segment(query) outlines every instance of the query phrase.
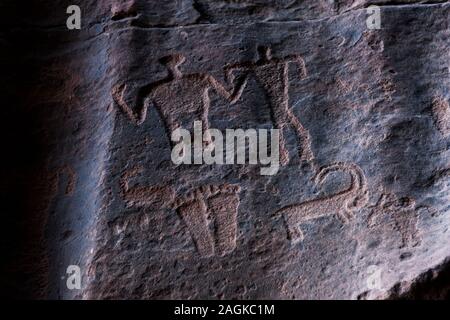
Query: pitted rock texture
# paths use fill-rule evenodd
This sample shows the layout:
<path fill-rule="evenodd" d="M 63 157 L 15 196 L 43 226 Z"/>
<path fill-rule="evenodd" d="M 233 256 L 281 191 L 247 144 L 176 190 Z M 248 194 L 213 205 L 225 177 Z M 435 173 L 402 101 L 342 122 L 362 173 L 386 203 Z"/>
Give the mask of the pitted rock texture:
<path fill-rule="evenodd" d="M 183 0 L 179 1 L 85 1 L 78 3 L 82 11 L 82 30 L 65 29 L 67 1 L 35 1 L 34 10 L 16 19 L 2 19 L 3 59 L 2 89 L 10 107 L 3 111 L 9 122 L 2 128 L 8 154 L 3 169 L 4 212 L 19 213 L 6 218 L 13 227 L 1 240 L 11 250 L 3 271 L 6 291 L 18 296 L 73 299 L 371 299 L 424 297 L 426 272 L 442 273 L 445 282 L 449 255 L 450 129 L 449 82 L 450 5 L 449 1 L 296 1 Z M 276 175 L 260 175 L 260 165 L 175 165 L 171 160 L 171 132 L 179 126 L 191 130 L 196 119 L 209 129 L 280 129 L 280 168 Z M 83 277 L 81 290 L 66 289 L 66 267 L 79 264 Z M 381 7 L 381 30 L 368 30 L 366 7 L 374 3 Z M 1 11 L 18 12 L 17 3 L 6 1 Z M 23 204 L 13 194 L 30 194 Z M 19 144 L 31 146 L 24 152 Z M 22 279 L 24 271 L 32 278 Z"/>

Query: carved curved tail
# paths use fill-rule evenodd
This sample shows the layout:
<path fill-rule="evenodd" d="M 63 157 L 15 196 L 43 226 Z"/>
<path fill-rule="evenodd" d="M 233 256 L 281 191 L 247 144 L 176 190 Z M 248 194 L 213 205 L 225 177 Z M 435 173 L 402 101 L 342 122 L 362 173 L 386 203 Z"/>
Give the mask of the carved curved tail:
<path fill-rule="evenodd" d="M 366 191 L 367 185 L 364 173 L 360 167 L 355 164 L 351 163 L 337 162 L 326 166 L 321 169 L 315 178 L 316 184 L 321 185 L 325 180 L 327 176 L 331 173 L 340 171 L 349 174 L 351 178 L 351 182 L 350 187 L 346 190 L 342 191 L 340 194 L 344 193 L 358 195 L 363 195 Z"/>

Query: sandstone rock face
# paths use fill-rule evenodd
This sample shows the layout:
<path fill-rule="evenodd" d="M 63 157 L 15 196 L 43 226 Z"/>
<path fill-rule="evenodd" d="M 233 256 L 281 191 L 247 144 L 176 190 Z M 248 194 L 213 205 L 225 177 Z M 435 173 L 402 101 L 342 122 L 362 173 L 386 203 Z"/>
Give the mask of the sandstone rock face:
<path fill-rule="evenodd" d="M 15 20 L 10 17 L 2 20 L 1 42 L 11 53 L 0 61 L 7 74 L 2 78 L 4 94 L 11 107 L 4 111 L 9 123 L 2 129 L 9 157 L 3 165 L 5 208 L 11 228 L 1 239 L 12 251 L 4 268 L 6 289 L 20 296 L 89 299 L 365 299 L 403 297 L 427 271 L 439 266 L 450 256 L 450 139 L 449 42 L 450 5 L 449 1 L 269 0 L 93 1 L 79 3 L 82 13 L 82 30 L 68 30 L 65 26 L 67 1 L 40 1 L 31 12 Z M 275 175 L 260 175 L 260 164 L 210 165 L 205 164 L 177 165 L 171 161 L 171 133 L 179 126 L 191 130 L 196 119 L 207 129 L 280 129 L 280 168 Z M 83 273 L 81 290 L 66 289 L 66 268 L 77 264 Z M 381 11 L 381 30 L 367 28 L 367 6 L 377 4 Z M 13 12 L 18 4 L 5 3 L 2 12 Z M 13 196 L 17 192 L 28 199 L 21 202 Z M 17 283 L 22 283 L 24 292 L 17 291 Z"/>

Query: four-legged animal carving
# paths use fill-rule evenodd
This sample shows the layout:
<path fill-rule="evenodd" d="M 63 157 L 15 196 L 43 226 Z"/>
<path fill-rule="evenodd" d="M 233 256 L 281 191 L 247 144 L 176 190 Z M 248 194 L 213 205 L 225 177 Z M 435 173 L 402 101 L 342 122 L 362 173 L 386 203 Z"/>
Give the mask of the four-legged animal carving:
<path fill-rule="evenodd" d="M 287 227 L 289 239 L 294 242 L 302 241 L 304 237 L 299 225 L 308 221 L 325 216 L 336 214 L 340 219 L 344 223 L 348 222 L 354 215 L 353 211 L 360 208 L 366 204 L 368 200 L 365 177 L 361 168 L 354 164 L 340 163 L 336 163 L 325 167 L 320 170 L 315 179 L 316 183 L 320 185 L 330 173 L 340 171 L 350 174 L 351 182 L 349 188 L 336 194 L 311 200 L 298 204 L 291 205 L 281 209 L 276 213 L 283 215 Z"/>

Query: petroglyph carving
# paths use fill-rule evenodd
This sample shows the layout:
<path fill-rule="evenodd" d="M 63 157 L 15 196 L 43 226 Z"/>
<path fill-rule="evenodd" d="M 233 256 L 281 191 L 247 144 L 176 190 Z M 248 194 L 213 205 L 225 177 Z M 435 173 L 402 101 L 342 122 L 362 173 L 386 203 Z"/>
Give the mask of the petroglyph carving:
<path fill-rule="evenodd" d="M 121 186 L 123 197 L 128 207 L 135 206 L 155 206 L 161 208 L 170 206 L 175 196 L 175 192 L 171 187 L 165 186 L 138 186 L 130 187 L 130 180 L 135 176 L 144 170 L 140 167 L 136 167 L 126 172 L 122 177 L 121 182 Z"/>
<path fill-rule="evenodd" d="M 418 220 L 418 211 L 420 208 L 416 207 L 416 204 L 414 200 L 408 197 L 403 197 L 399 198 L 395 195 L 390 193 L 382 193 L 380 197 L 376 203 L 369 207 L 372 209 L 368 217 L 368 227 L 373 228 L 383 226 L 387 226 L 400 233 L 402 240 L 400 248 L 420 245 L 421 240 L 417 226 Z"/>
<path fill-rule="evenodd" d="M 442 135 L 446 136 L 450 135 L 450 107 L 449 102 L 441 97 L 434 97 L 432 104 L 432 113 L 435 125 L 438 129 Z"/>
<path fill-rule="evenodd" d="M 175 201 L 174 206 L 187 226 L 200 255 L 205 257 L 217 254 L 224 255 L 233 251 L 236 246 L 237 220 L 237 215 L 239 203 L 239 198 L 238 194 L 240 190 L 239 186 L 226 184 L 218 186 L 212 185 L 200 187 L 187 195 Z M 211 217 L 214 221 L 216 242 L 210 231 L 208 217 Z"/>
<path fill-rule="evenodd" d="M 124 96 L 127 86 L 124 84 L 116 85 L 112 90 L 112 95 L 114 100 L 125 114 L 135 125 L 141 125 L 146 118 L 147 112 L 149 104 L 153 104 L 158 111 L 165 124 L 168 137 L 170 138 L 172 132 L 181 126 L 182 122 L 186 122 L 182 126 L 187 129 L 192 129 L 194 120 L 201 120 L 203 131 L 209 129 L 208 116 L 210 105 L 210 99 L 209 92 L 211 88 L 230 103 L 233 104 L 239 99 L 246 84 L 246 78 L 241 78 L 237 79 L 237 83 L 232 90 L 227 90 L 220 82 L 210 75 L 202 73 L 197 73 L 184 75 L 179 68 L 185 61 L 185 57 L 180 54 L 174 54 L 160 60 L 168 69 L 169 73 L 167 77 L 159 81 L 147 85 L 139 89 L 137 96 L 136 106 L 132 107 L 127 104 Z M 210 140 L 205 143 L 210 144 Z"/>
<path fill-rule="evenodd" d="M 228 65 L 225 67 L 226 79 L 233 79 L 233 71 L 238 70 L 248 73 L 252 73 L 265 91 L 269 100 L 272 117 L 276 129 L 280 129 L 280 161 L 283 166 L 289 162 L 289 155 L 285 145 L 284 131 L 288 125 L 295 130 L 299 146 L 299 153 L 302 160 L 309 161 L 313 161 L 313 154 L 311 150 L 311 145 L 309 132 L 300 122 L 293 113 L 289 105 L 289 84 L 288 69 L 290 63 L 296 63 L 299 68 L 300 76 L 306 76 L 306 69 L 304 61 L 299 55 L 290 55 L 280 59 L 272 57 L 270 48 L 262 46 L 258 48 L 259 58 L 256 62 L 245 62 Z"/>
<path fill-rule="evenodd" d="M 141 187 L 137 186 L 131 188 L 128 181 L 133 177 L 142 172 L 142 168 L 137 167 L 126 172 L 122 177 L 121 182 L 121 186 L 123 197 L 128 206 L 157 206 L 161 208 L 171 208 L 177 210 L 181 218 L 186 225 L 200 255 L 207 257 L 215 254 L 224 255 L 233 251 L 236 246 L 237 220 L 237 214 L 239 203 L 239 197 L 240 187 L 235 185 L 208 185 L 200 187 L 182 197 L 175 198 L 175 193 L 173 189 L 169 187 L 159 186 Z M 214 221 L 214 230 L 215 240 L 210 230 L 209 217 Z"/>
<path fill-rule="evenodd" d="M 350 175 L 351 180 L 349 188 L 345 190 L 332 195 L 311 200 L 298 204 L 291 205 L 281 209 L 276 213 L 283 215 L 287 227 L 289 239 L 295 243 L 303 240 L 304 236 L 299 225 L 307 221 L 335 214 L 344 224 L 354 217 L 354 211 L 364 206 L 368 200 L 366 182 L 364 173 L 360 167 L 354 164 L 340 163 L 335 163 L 322 168 L 315 177 L 316 184 L 322 185 L 328 175 L 333 172 L 344 172 Z"/>
<path fill-rule="evenodd" d="M 180 207 L 178 211 L 182 219 L 186 225 L 189 231 L 198 251 L 201 256 L 210 256 L 214 255 L 214 245 L 212 237 L 208 226 L 207 215 L 207 207 L 205 201 L 202 199 L 191 201 L 188 205 Z"/>

